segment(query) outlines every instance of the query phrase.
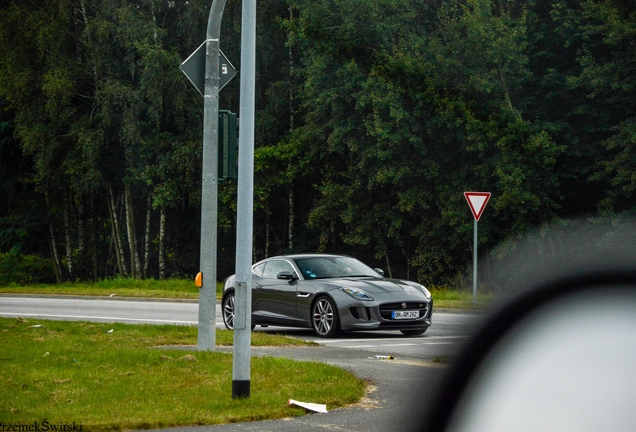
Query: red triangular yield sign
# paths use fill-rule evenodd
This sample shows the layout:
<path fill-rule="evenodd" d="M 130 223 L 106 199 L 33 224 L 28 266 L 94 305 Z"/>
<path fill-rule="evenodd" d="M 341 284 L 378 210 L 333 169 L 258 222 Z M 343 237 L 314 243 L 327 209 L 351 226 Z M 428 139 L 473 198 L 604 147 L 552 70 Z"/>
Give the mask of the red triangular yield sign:
<path fill-rule="evenodd" d="M 476 221 L 479 221 L 483 211 L 484 210 L 491 195 L 491 192 L 464 192 L 465 197 L 468 203 L 474 217 Z"/>

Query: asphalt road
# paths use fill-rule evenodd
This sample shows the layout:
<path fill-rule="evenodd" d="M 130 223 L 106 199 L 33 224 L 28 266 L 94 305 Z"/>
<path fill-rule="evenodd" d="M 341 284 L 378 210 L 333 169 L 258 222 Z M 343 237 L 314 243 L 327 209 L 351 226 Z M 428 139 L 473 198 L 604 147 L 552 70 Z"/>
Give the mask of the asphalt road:
<path fill-rule="evenodd" d="M 337 339 L 318 339 L 311 330 L 276 327 L 258 328 L 254 331 L 275 332 L 317 342 L 322 346 L 301 348 L 252 348 L 252 356 L 280 356 L 299 360 L 322 361 L 349 370 L 370 383 L 368 396 L 358 404 L 323 414 L 315 414 L 296 418 L 273 421 L 170 429 L 177 432 L 230 431 L 273 431 L 340 430 L 369 432 L 392 430 L 419 430 L 436 388 L 442 380 L 446 365 L 437 361 L 451 357 L 460 349 L 461 345 L 483 318 L 481 314 L 436 312 L 433 317 L 433 325 L 423 336 L 407 338 L 397 331 L 348 333 Z M 198 321 L 198 304 L 194 302 L 155 301 L 108 298 L 90 298 L 0 295 L 0 316 L 108 322 L 196 325 Z M 223 329 L 220 308 L 217 304 L 217 325 Z M 387 356 L 395 357 L 391 360 L 381 358 Z M 230 352 L 232 348 L 219 348 Z M 259 389 L 251 388 L 252 394 Z"/>

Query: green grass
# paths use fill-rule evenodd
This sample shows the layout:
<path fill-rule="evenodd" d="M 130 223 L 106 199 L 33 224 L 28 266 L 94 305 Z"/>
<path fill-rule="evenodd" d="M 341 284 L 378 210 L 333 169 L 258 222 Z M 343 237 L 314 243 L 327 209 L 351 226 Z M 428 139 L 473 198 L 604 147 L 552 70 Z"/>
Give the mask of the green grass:
<path fill-rule="evenodd" d="M 451 289 L 447 287 L 432 286 L 428 287 L 434 299 L 434 308 L 465 309 L 478 309 L 486 307 L 491 304 L 496 300 L 496 296 L 489 292 L 483 292 L 478 289 L 477 296 L 477 304 L 473 306 L 473 296 L 472 291 Z"/>
<path fill-rule="evenodd" d="M 131 297 L 160 298 L 190 299 L 194 300 L 198 299 L 199 290 L 194 284 L 194 280 L 179 279 L 157 280 L 152 279 L 142 280 L 137 280 L 129 278 L 117 278 L 98 281 L 97 283 L 83 282 L 46 285 L 41 284 L 24 286 L 13 284 L 0 287 L 0 293 L 75 295 L 102 296 Z M 428 288 L 433 296 L 436 308 L 444 308 L 467 309 L 482 308 L 492 303 L 496 299 L 493 294 L 478 289 L 477 306 L 472 305 L 472 289 L 459 290 L 441 286 L 432 286 Z M 221 299 L 222 289 L 222 283 L 217 282 L 217 299 Z"/>
<path fill-rule="evenodd" d="M 138 280 L 130 278 L 103 279 L 96 283 L 90 282 L 67 282 L 60 284 L 52 284 L 48 285 L 42 284 L 22 286 L 23 285 L 12 284 L 0 287 L 0 293 L 39 294 L 74 295 L 107 296 L 113 295 L 123 297 L 143 297 L 189 299 L 198 299 L 199 289 L 194 285 L 194 280 L 178 279 L 157 280 L 153 279 Z M 217 282 L 217 297 L 222 291 L 222 283 Z"/>
<path fill-rule="evenodd" d="M 302 415 L 304 410 L 287 404 L 289 398 L 324 404 L 331 409 L 355 402 L 363 396 L 365 383 L 348 372 L 322 363 L 295 361 L 270 357 L 253 358 L 251 364 L 251 398 L 235 400 L 231 398 L 232 372 L 232 355 L 227 353 L 190 351 L 156 348 L 163 346 L 196 344 L 196 327 L 176 326 L 135 325 L 14 319 L 0 319 L 0 338 L 3 346 L 0 355 L 0 422 L 4 425 L 41 425 L 45 420 L 50 424 L 82 425 L 82 431 L 140 429 L 262 420 Z M 231 340 L 231 333 L 220 331 L 217 338 L 221 343 Z M 278 344 L 289 344 L 289 338 L 280 338 Z M 254 333 L 251 338 L 255 344 L 262 343 Z"/>

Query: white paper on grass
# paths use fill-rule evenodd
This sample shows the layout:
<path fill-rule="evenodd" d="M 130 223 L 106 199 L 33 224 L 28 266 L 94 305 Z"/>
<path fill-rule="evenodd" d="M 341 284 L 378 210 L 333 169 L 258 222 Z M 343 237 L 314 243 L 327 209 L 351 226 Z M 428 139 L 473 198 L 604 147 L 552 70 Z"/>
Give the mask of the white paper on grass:
<path fill-rule="evenodd" d="M 313 403 L 302 402 L 291 399 L 289 399 L 288 402 L 291 405 L 296 405 L 315 412 L 322 413 L 327 413 L 326 405 Z"/>

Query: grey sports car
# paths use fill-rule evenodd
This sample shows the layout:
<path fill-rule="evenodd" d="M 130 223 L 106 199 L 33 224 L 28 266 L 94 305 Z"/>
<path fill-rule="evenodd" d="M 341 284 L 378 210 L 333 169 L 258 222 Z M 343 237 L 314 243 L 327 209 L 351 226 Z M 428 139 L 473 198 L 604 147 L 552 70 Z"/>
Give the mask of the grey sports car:
<path fill-rule="evenodd" d="M 353 257 L 323 254 L 303 254 L 271 257 L 252 265 L 252 329 L 256 325 L 273 325 L 312 328 L 319 337 L 334 337 L 342 331 L 369 330 L 398 330 L 408 336 L 420 335 L 426 331 L 431 324 L 433 309 L 433 300 L 429 291 L 420 284 L 409 281 L 384 278 L 382 270 L 370 268 Z M 223 317 L 226 328 L 232 330 L 234 326 L 235 286 L 235 275 L 225 280 L 222 304 Z"/>

